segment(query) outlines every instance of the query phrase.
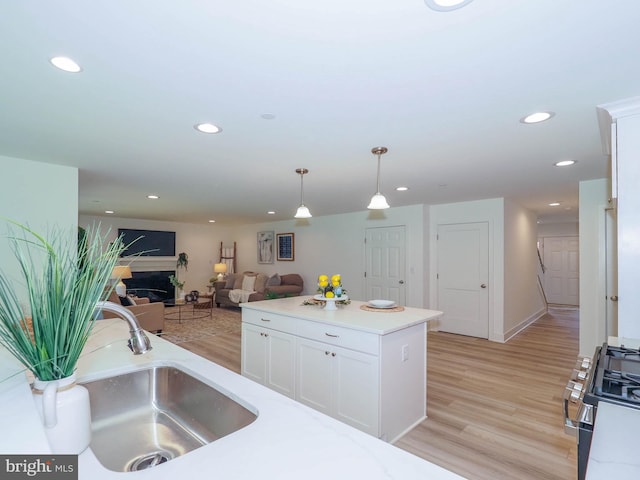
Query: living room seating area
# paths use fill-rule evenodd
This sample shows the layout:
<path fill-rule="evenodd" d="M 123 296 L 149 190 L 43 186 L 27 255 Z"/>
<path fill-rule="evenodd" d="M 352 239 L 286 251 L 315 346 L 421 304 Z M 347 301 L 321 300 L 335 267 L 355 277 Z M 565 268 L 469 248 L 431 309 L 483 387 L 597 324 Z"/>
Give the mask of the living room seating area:
<path fill-rule="evenodd" d="M 123 305 L 135 315 L 141 327 L 145 330 L 155 333 L 162 333 L 164 328 L 165 316 L 165 304 L 162 302 L 150 302 L 149 298 L 143 297 L 134 297 L 136 298 L 127 297 L 128 301 L 136 303 L 129 305 Z M 123 304 L 116 292 L 113 290 L 107 300 L 117 304 Z M 118 316 L 110 312 L 103 312 L 103 318 L 115 318 Z"/>
<path fill-rule="evenodd" d="M 302 277 L 298 274 L 294 273 L 281 275 L 276 274 L 269 276 L 263 273 L 251 272 L 244 272 L 242 273 L 228 274 L 225 280 L 214 283 L 215 291 L 215 300 L 217 307 L 224 306 L 229 306 L 238 307 L 240 303 L 292 296 L 298 296 L 302 293 L 304 284 Z"/>

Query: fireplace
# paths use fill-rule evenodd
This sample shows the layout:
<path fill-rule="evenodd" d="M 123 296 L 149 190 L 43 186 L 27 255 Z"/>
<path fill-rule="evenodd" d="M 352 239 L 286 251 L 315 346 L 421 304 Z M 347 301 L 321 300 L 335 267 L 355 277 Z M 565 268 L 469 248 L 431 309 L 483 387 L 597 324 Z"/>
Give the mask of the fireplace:
<path fill-rule="evenodd" d="M 123 280 L 127 288 L 127 293 L 131 293 L 141 297 L 145 297 L 149 298 L 151 302 L 157 302 L 170 299 L 174 299 L 175 295 L 175 287 L 169 282 L 169 276 L 176 274 L 175 270 L 168 270 L 164 271 L 133 271 L 131 279 Z"/>

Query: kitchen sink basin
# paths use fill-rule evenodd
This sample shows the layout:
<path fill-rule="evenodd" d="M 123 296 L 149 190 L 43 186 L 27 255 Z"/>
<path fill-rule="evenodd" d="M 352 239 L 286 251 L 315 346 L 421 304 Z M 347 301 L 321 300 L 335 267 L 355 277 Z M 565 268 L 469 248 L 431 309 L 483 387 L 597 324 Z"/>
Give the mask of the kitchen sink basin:
<path fill-rule="evenodd" d="M 258 416 L 218 390 L 178 368 L 171 366 L 156 366 L 142 370 L 82 383 L 88 389 L 91 403 L 92 431 L 91 449 L 103 466 L 111 471 L 128 472 L 150 468 L 187 453 L 243 428 L 252 423 Z"/>

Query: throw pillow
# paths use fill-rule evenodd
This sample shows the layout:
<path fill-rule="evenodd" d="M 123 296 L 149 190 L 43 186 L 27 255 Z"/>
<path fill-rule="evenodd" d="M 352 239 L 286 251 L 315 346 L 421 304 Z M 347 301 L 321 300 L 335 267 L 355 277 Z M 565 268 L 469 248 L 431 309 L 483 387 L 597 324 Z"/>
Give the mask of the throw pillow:
<path fill-rule="evenodd" d="M 235 282 L 236 278 L 236 274 L 231 273 L 233 274 L 227 274 L 226 282 L 224 288 L 227 289 L 233 289 L 234 287 Z"/>
<path fill-rule="evenodd" d="M 269 278 L 266 283 L 266 286 L 277 286 L 281 285 L 281 279 L 278 273 L 276 273 L 270 277 Z"/>
<path fill-rule="evenodd" d="M 249 291 L 255 291 L 254 289 L 256 278 L 256 276 L 253 276 L 245 275 L 242 282 L 242 290 Z"/>
<path fill-rule="evenodd" d="M 120 300 L 122 306 L 132 306 L 131 300 L 128 296 L 124 296 L 124 297 L 119 296 L 119 300 Z"/>
<path fill-rule="evenodd" d="M 256 278 L 254 286 L 255 291 L 259 293 L 264 293 L 266 283 L 269 277 L 266 275 L 261 273 L 256 276 Z"/>

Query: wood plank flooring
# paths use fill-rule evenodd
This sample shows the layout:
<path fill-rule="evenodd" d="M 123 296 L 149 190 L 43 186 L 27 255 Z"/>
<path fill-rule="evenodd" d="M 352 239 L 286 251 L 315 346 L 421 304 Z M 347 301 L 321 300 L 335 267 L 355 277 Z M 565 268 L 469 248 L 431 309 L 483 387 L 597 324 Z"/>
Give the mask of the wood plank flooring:
<path fill-rule="evenodd" d="M 574 438 L 565 434 L 563 429 L 562 394 L 578 355 L 578 310 L 569 308 L 552 308 L 548 314 L 507 343 L 501 344 L 480 339 L 438 332 L 428 332 L 428 419 L 396 442 L 396 446 L 457 473 L 470 480 L 498 480 L 502 479 L 535 480 L 572 480 L 576 478 L 576 443 Z M 240 369 L 240 334 L 221 334 L 179 345 L 238 373 Z"/>

